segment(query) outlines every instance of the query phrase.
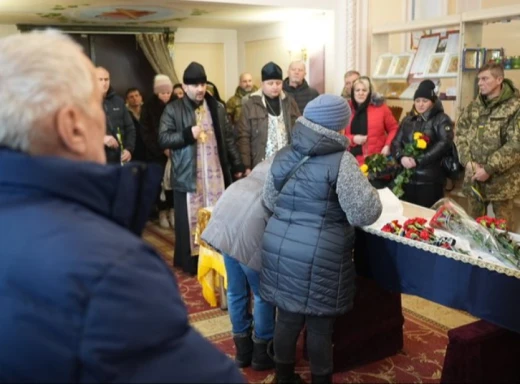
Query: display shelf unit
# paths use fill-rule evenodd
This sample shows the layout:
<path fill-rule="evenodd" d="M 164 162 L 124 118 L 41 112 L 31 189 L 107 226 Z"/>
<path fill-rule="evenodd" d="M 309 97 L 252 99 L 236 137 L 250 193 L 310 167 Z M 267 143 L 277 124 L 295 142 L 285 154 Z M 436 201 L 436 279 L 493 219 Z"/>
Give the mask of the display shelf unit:
<path fill-rule="evenodd" d="M 398 34 L 407 34 L 415 31 L 434 30 L 459 30 L 459 65 L 456 78 L 441 78 L 441 91 L 447 87 L 456 86 L 456 99 L 452 101 L 443 101 L 444 109 L 455 121 L 463 110 L 475 98 L 475 91 L 477 71 L 462 71 L 462 53 L 464 48 L 496 48 L 500 46 L 504 48 L 506 56 L 510 56 L 507 51 L 515 52 L 515 56 L 520 54 L 518 39 L 520 28 L 520 4 L 516 5 L 473 10 L 456 15 L 451 15 L 447 17 L 377 26 L 372 29 L 371 62 L 371 73 L 373 73 L 378 57 L 383 54 L 400 52 L 392 52 L 390 45 L 390 36 Z M 504 72 L 506 77 L 512 79 L 518 89 L 520 87 L 520 70 L 509 69 Z M 406 111 L 411 110 L 412 100 L 389 99 L 387 104 L 401 106 Z M 466 200 L 460 191 L 460 181 L 449 194 L 465 207 Z M 516 198 L 515 203 L 515 215 L 517 220 L 515 232 L 520 232 L 520 198 Z M 486 44 L 486 32 L 493 28 L 498 37 L 493 44 Z M 504 28 L 504 33 L 500 33 L 500 28 Z M 380 83 L 388 80 L 376 80 Z M 513 34 L 508 37 L 507 33 Z"/>
<path fill-rule="evenodd" d="M 391 53 L 395 54 L 403 52 L 392 52 L 391 41 L 391 36 L 407 34 L 417 31 L 433 30 L 437 31 L 459 30 L 459 63 L 457 76 L 436 76 L 441 82 L 441 92 L 445 92 L 449 88 L 456 87 L 456 95 L 455 100 L 443 100 L 445 111 L 455 120 L 463 109 L 475 96 L 475 85 L 476 71 L 462 71 L 462 52 L 465 47 L 472 48 L 479 48 L 483 46 L 483 37 L 486 25 L 499 22 L 518 22 L 520 27 L 520 4 L 516 5 L 474 10 L 455 15 L 451 15 L 444 17 L 374 26 L 372 30 L 371 50 L 370 65 L 371 63 L 370 74 L 374 72 L 377 61 L 380 55 Z M 390 98 L 388 101 L 390 105 L 399 105 L 406 111 L 411 110 L 412 100 Z M 520 87 L 520 71 L 514 69 L 506 70 L 506 76 L 512 78 L 516 85 Z M 378 79 L 374 81 L 377 87 L 389 82 L 404 82 L 408 80 Z M 509 48 L 505 45 L 506 55 Z"/>
<path fill-rule="evenodd" d="M 392 52 L 391 41 L 391 36 L 407 34 L 417 31 L 432 30 L 459 30 L 461 22 L 461 15 L 452 15 L 446 17 L 423 20 L 417 20 L 406 23 L 399 23 L 376 26 L 372 29 L 371 62 L 371 73 L 374 72 L 379 56 L 388 53 L 402 53 L 400 52 Z M 412 108 L 413 100 L 392 97 L 388 99 L 388 104 L 392 106 L 399 106 L 403 108 L 403 116 Z M 457 77 L 449 76 L 444 77 L 440 76 L 434 77 L 440 80 L 441 84 L 441 92 L 445 92 L 447 88 L 453 87 L 457 86 Z M 408 83 L 407 79 L 402 80 L 388 79 L 375 79 L 376 88 L 385 88 L 384 83 Z M 443 100 L 443 104 L 448 114 L 454 116 L 456 100 Z"/>

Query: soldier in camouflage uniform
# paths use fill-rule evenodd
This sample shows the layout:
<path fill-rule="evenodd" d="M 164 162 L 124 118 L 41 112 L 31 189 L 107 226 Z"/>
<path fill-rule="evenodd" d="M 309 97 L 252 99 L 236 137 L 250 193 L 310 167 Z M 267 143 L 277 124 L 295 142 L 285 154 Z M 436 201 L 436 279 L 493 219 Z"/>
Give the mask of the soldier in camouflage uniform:
<path fill-rule="evenodd" d="M 227 101 L 226 106 L 227 113 L 233 126 L 235 126 L 239 119 L 241 111 L 242 103 L 242 99 L 258 89 L 253 83 L 252 75 L 248 73 L 243 73 L 239 79 L 239 85 L 236 89 L 235 95 L 233 96 Z"/>
<path fill-rule="evenodd" d="M 510 228 L 513 228 L 513 199 L 520 193 L 520 94 L 509 79 L 504 79 L 503 67 L 499 64 L 490 63 L 483 66 L 478 72 L 478 82 L 480 93 L 476 100 L 472 101 L 460 117 L 457 124 L 455 141 L 459 152 L 459 160 L 466 168 L 463 188 L 463 192 L 468 198 L 469 214 L 474 217 L 486 215 L 487 206 L 491 203 L 496 217 L 506 219 Z"/>

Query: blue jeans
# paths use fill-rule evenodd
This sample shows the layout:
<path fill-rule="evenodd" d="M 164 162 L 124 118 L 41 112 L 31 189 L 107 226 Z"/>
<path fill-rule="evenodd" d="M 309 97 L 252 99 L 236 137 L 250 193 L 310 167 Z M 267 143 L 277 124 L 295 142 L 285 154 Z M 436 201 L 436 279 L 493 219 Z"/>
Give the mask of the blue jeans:
<path fill-rule="evenodd" d="M 248 335 L 254 323 L 254 338 L 264 341 L 268 341 L 273 339 L 275 318 L 274 317 L 274 307 L 270 304 L 262 299 L 259 292 L 260 274 L 237 261 L 228 255 L 223 253 L 227 276 L 228 287 L 227 292 L 228 306 L 228 310 L 232 326 L 232 331 L 234 336 Z M 254 307 L 252 317 L 249 311 L 250 295 L 249 296 L 248 283 L 253 293 L 254 299 Z"/>

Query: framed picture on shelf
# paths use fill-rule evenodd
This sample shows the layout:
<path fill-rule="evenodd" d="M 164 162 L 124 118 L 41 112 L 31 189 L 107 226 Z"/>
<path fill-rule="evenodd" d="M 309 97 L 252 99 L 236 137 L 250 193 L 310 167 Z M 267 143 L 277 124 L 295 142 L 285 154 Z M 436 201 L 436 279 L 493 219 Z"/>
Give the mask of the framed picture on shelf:
<path fill-rule="evenodd" d="M 481 53 L 480 49 L 466 48 L 465 48 L 463 52 L 463 69 L 464 71 L 473 70 L 480 68 L 481 58 Z"/>
<path fill-rule="evenodd" d="M 483 64 L 485 64 L 491 61 L 501 60 L 504 56 L 504 50 L 501 48 L 495 49 L 491 49 L 487 48 L 484 52 L 484 59 Z"/>
<path fill-rule="evenodd" d="M 444 76 L 449 77 L 456 77 L 458 73 L 459 61 L 459 55 L 455 53 L 451 53 L 453 54 L 447 54 L 445 60 L 444 72 Z"/>
<path fill-rule="evenodd" d="M 443 64 L 445 63 L 445 59 L 447 55 L 444 53 L 436 53 L 431 55 L 428 61 L 425 72 L 424 77 L 438 77 L 442 76 L 443 72 Z"/>
<path fill-rule="evenodd" d="M 384 54 L 380 56 L 379 56 L 378 60 L 376 64 L 375 70 L 372 77 L 375 79 L 387 79 L 391 68 L 394 57 L 394 55 L 392 54 Z"/>
<path fill-rule="evenodd" d="M 397 79 L 407 79 L 410 72 L 414 56 L 414 53 L 403 53 L 395 55 L 394 56 L 389 73 L 388 78 Z"/>

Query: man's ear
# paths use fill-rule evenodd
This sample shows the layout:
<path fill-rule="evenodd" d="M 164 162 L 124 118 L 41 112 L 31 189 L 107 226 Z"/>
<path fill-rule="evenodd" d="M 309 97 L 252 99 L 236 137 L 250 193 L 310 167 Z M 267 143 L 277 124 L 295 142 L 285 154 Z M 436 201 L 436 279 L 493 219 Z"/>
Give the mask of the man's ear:
<path fill-rule="evenodd" d="M 56 131 L 60 141 L 65 148 L 65 149 L 74 154 L 81 157 L 87 152 L 87 134 L 86 130 L 87 128 L 85 124 L 80 111 L 75 107 L 69 105 L 61 109 L 57 112 L 55 121 L 56 127 Z"/>

